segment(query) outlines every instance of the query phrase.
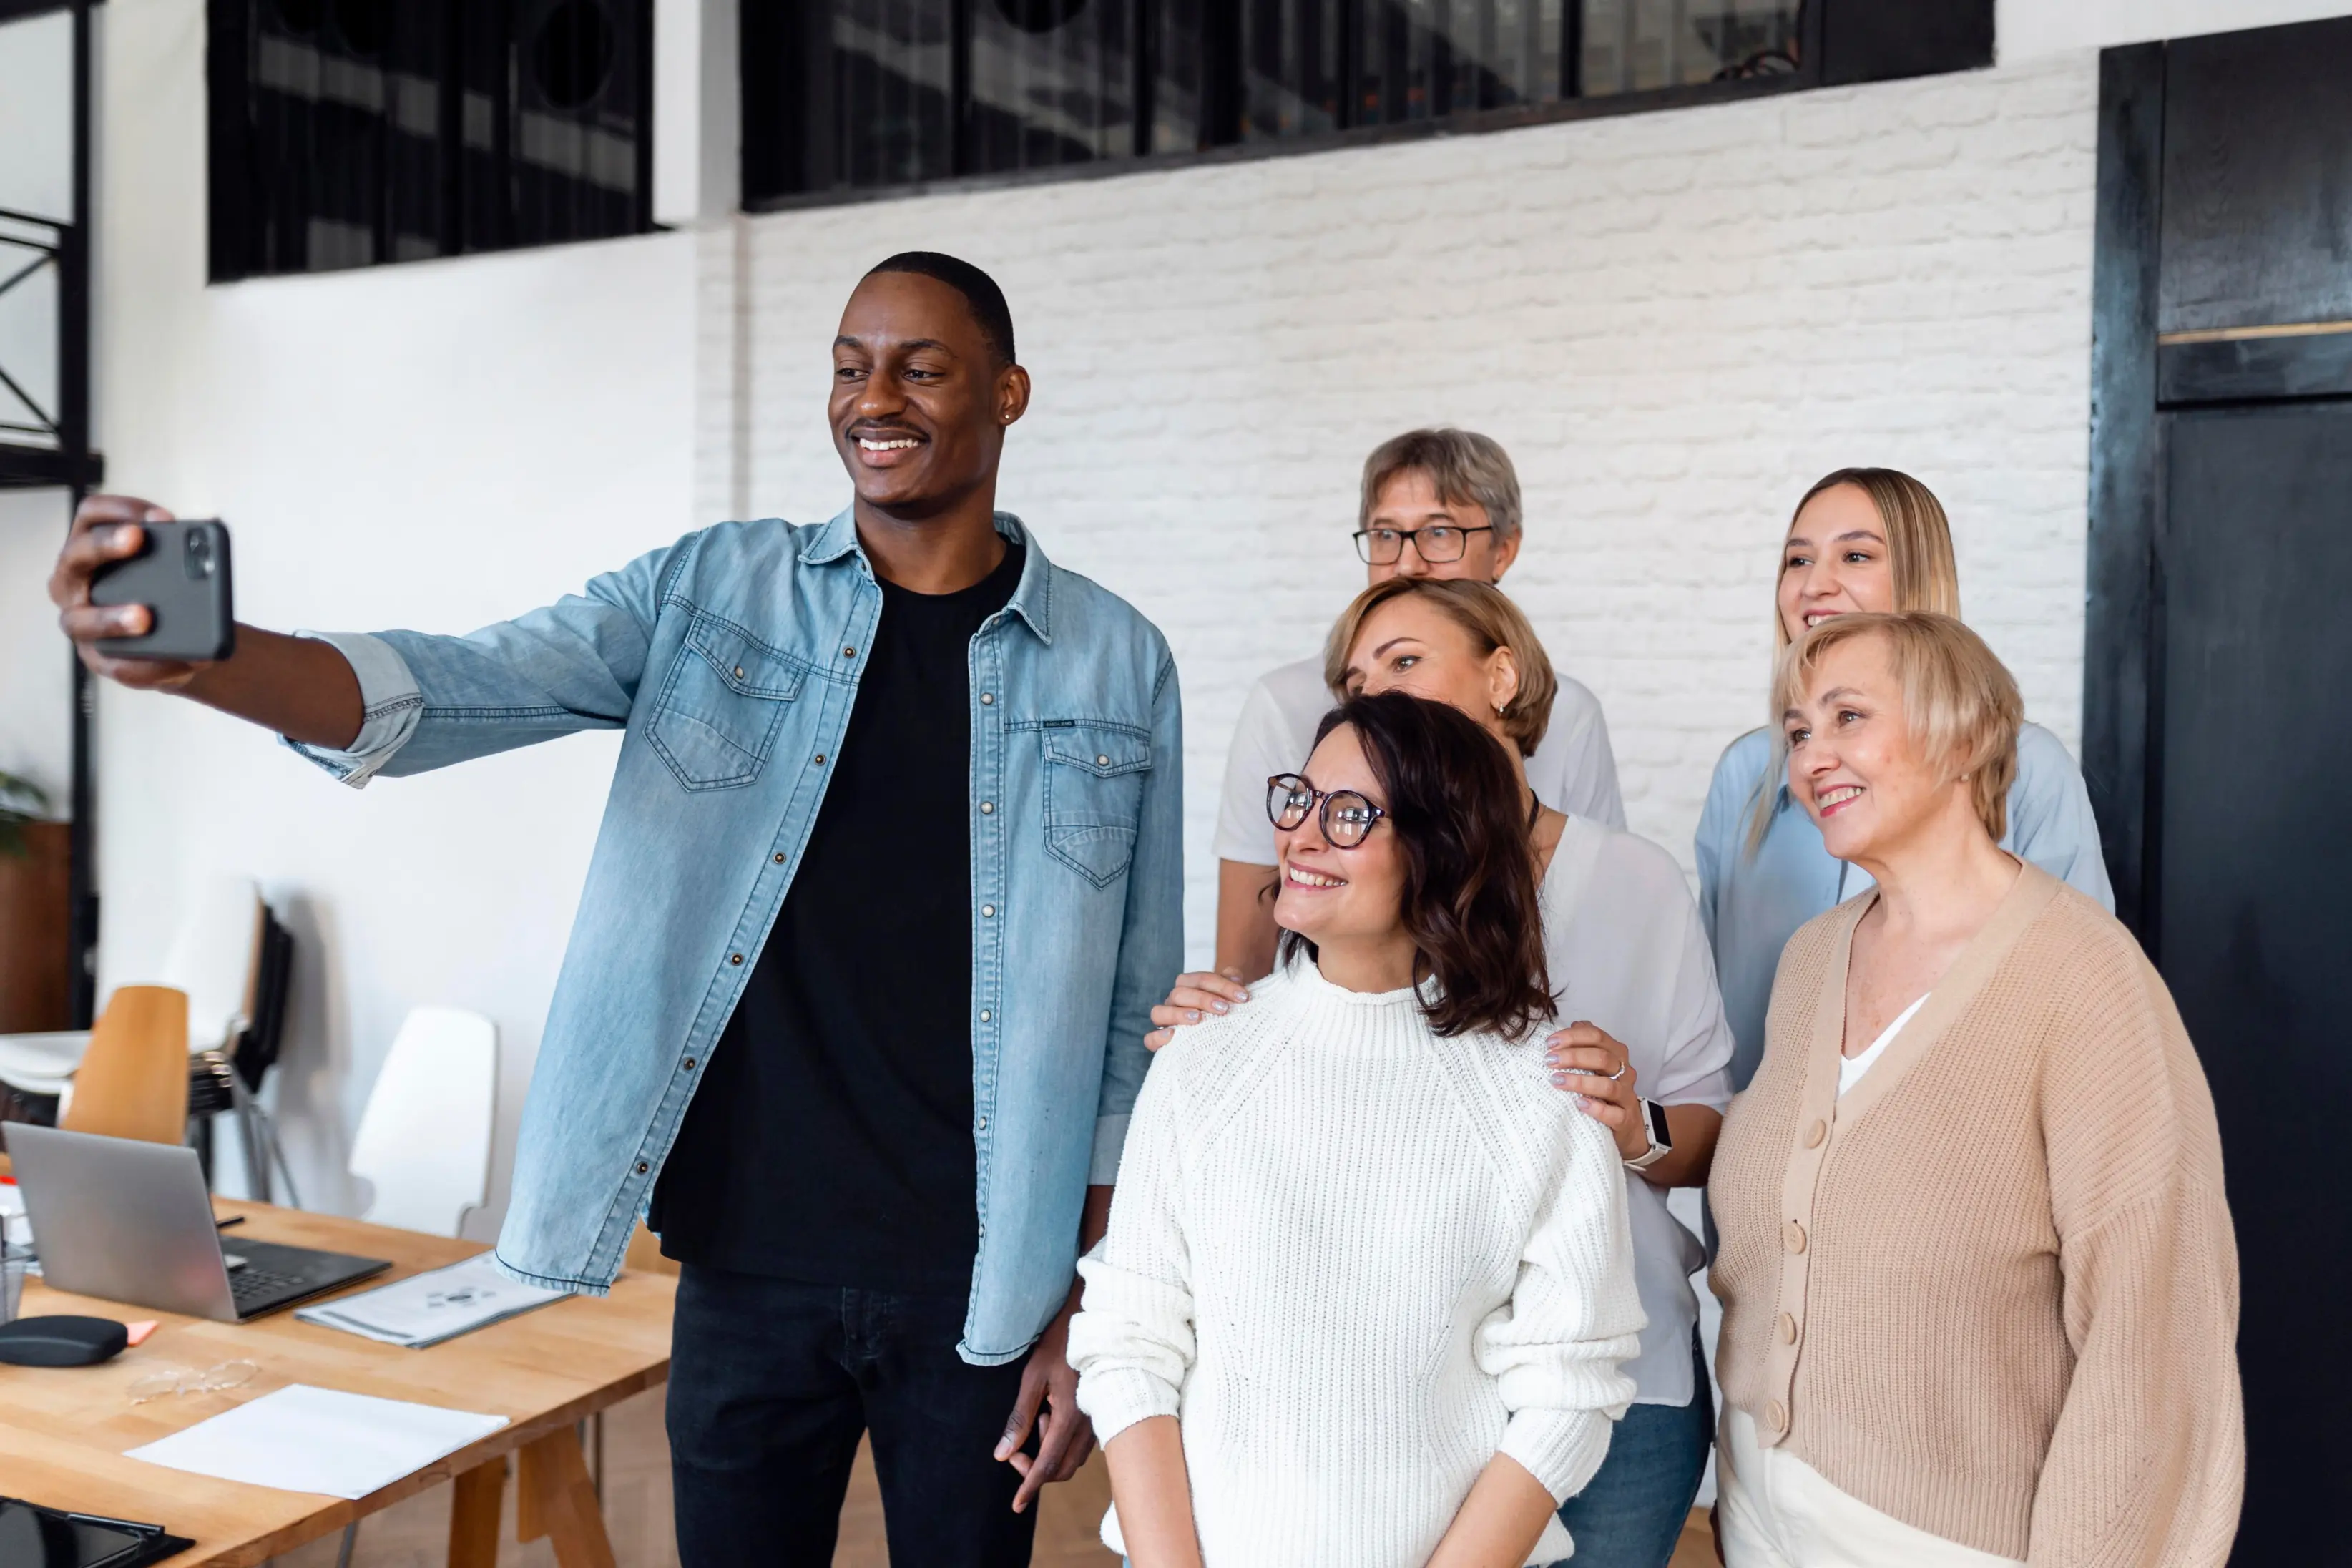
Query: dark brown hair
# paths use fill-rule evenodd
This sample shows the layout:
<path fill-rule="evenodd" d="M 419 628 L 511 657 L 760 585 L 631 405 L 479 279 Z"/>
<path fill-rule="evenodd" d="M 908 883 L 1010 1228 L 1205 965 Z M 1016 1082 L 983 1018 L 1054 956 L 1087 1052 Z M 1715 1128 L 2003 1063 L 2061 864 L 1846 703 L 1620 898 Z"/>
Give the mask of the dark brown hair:
<path fill-rule="evenodd" d="M 1523 786 L 1499 741 L 1450 704 L 1389 692 L 1350 699 L 1328 713 L 1318 727 L 1317 742 L 1343 724 L 1354 729 L 1384 795 L 1385 820 L 1397 836 L 1405 867 L 1400 914 L 1438 992 L 1423 1005 L 1434 1032 L 1443 1037 L 1484 1030 L 1517 1039 L 1553 1015 Z M 1295 931 L 1285 931 L 1281 947 L 1286 961 L 1302 950 L 1312 957 L 1315 944 Z"/>

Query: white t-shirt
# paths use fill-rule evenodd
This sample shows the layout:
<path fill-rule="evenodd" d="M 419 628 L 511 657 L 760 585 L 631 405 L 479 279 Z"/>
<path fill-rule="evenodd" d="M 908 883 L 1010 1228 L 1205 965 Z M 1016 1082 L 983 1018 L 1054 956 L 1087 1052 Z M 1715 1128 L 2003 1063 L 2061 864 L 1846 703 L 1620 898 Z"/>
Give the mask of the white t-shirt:
<path fill-rule="evenodd" d="M 1539 889 L 1547 961 L 1560 1026 L 1589 1020 L 1626 1046 L 1642 1096 L 1663 1104 L 1701 1104 L 1722 1112 L 1731 1098 L 1729 1069 L 1733 1047 L 1703 925 L 1680 868 L 1664 848 L 1644 838 L 1570 816 Z M 1669 1212 L 1665 1191 L 1630 1172 L 1626 1179 L 1637 1288 L 1648 1321 L 1640 1337 L 1641 1354 L 1622 1368 L 1637 1384 L 1636 1403 L 1681 1405 L 1694 1398 L 1692 1336 L 1699 1308 L 1689 1278 L 1706 1260 L 1701 1242 Z"/>
<path fill-rule="evenodd" d="M 1841 1059 L 1838 1095 L 1841 1099 L 1857 1084 L 1885 1050 L 1890 1043 L 1924 1005 L 1928 994 L 1923 994 L 1897 1016 L 1871 1045 L 1856 1056 Z"/>
<path fill-rule="evenodd" d="M 1275 668 L 1255 683 L 1244 700 L 1231 746 L 1213 847 L 1218 858 L 1266 867 L 1276 864 L 1275 831 L 1265 814 L 1266 780 L 1275 774 L 1300 770 L 1312 751 L 1317 725 L 1334 704 L 1323 680 L 1320 656 Z M 1525 763 L 1528 782 L 1541 802 L 1551 808 L 1622 830 L 1625 821 L 1614 760 L 1601 708 L 1589 689 L 1561 675 L 1544 741 Z"/>

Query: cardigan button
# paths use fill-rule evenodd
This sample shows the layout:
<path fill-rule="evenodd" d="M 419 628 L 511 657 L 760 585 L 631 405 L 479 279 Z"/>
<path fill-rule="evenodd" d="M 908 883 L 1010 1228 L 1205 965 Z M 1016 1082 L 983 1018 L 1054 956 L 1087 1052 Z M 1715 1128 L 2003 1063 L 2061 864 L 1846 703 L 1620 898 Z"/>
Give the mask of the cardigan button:
<path fill-rule="evenodd" d="M 1807 1239 L 1805 1230 L 1798 1221 L 1790 1220 L 1784 1226 L 1784 1244 L 1787 1251 L 1792 1254 L 1801 1254 L 1806 1250 Z"/>
<path fill-rule="evenodd" d="M 1789 1415 L 1786 1407 L 1779 1399 L 1768 1403 L 1765 1413 L 1767 1429 L 1776 1438 L 1786 1434 L 1789 1427 Z"/>
<path fill-rule="evenodd" d="M 1803 1140 L 1804 1147 L 1810 1150 L 1819 1147 L 1825 1139 L 1827 1131 L 1826 1122 L 1816 1119 L 1807 1127 Z"/>
<path fill-rule="evenodd" d="M 1790 1313 L 1783 1312 L 1777 1317 L 1776 1326 L 1780 1341 L 1784 1344 L 1794 1344 L 1798 1336 L 1798 1322 Z"/>

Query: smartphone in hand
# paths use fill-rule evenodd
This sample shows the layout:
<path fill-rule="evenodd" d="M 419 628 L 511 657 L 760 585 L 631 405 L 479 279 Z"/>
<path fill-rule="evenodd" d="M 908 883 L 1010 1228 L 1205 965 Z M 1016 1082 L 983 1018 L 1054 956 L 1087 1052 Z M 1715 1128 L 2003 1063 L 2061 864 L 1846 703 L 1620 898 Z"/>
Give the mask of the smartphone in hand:
<path fill-rule="evenodd" d="M 110 658 L 212 662 L 228 658 L 235 647 L 229 533 L 226 524 L 216 519 L 167 523 L 143 523 L 144 543 L 139 553 L 100 569 L 91 578 L 90 599 L 100 605 L 145 605 L 153 617 L 149 631 L 142 637 L 99 639 L 93 646 Z"/>

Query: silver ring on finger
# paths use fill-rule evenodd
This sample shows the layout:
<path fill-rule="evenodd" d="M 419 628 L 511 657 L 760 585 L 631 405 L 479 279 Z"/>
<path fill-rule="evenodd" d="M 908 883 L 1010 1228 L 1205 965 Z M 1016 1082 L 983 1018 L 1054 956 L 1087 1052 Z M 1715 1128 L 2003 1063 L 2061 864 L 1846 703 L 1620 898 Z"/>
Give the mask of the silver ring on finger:
<path fill-rule="evenodd" d="M 1617 1081 L 1622 1079 L 1630 1066 L 1630 1058 L 1622 1060 L 1617 1070 L 1607 1076 L 1610 1081 Z"/>

